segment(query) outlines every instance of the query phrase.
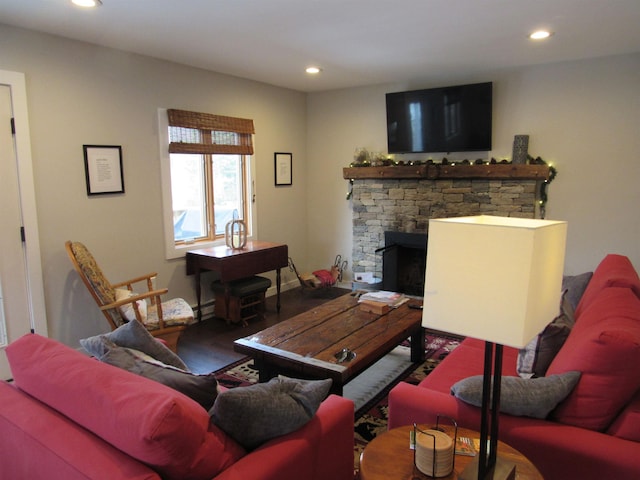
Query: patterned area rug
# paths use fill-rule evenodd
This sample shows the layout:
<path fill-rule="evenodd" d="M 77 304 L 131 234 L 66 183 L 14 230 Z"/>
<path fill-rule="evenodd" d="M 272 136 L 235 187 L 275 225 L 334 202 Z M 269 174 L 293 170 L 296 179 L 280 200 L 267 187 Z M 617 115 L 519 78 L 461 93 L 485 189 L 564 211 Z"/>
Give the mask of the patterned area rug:
<path fill-rule="evenodd" d="M 425 361 L 414 369 L 405 377 L 388 386 L 383 393 L 373 400 L 364 408 L 356 414 L 354 429 L 355 436 L 354 455 L 354 468 L 359 470 L 359 459 L 361 454 L 368 442 L 387 429 L 388 407 L 388 393 L 391 388 L 401 381 L 416 385 L 420 383 L 450 352 L 458 346 L 461 340 L 459 337 L 426 334 L 425 339 Z"/>
<path fill-rule="evenodd" d="M 356 404 L 360 405 L 355 414 L 354 431 L 355 435 L 354 456 L 354 468 L 358 470 L 360 454 L 368 442 L 381 432 L 385 431 L 387 427 L 388 393 L 391 388 L 401 381 L 417 384 L 421 381 L 460 343 L 460 337 L 428 334 L 425 337 L 425 361 L 420 364 L 413 364 L 399 376 L 386 385 L 383 389 L 364 401 L 359 398 Z M 243 360 L 227 367 L 215 374 L 220 385 L 229 388 L 235 388 L 241 386 L 247 386 L 258 382 L 258 373 L 253 364 L 253 360 Z M 408 356 L 408 342 L 398 348 L 405 348 Z M 345 386 L 345 396 L 349 396 L 347 390 Z"/>

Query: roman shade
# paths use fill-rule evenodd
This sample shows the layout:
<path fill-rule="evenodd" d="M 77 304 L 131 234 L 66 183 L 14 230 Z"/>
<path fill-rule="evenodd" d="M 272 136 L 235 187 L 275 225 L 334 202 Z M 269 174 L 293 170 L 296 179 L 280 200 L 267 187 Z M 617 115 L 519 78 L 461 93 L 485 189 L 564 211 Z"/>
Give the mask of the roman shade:
<path fill-rule="evenodd" d="M 253 120 L 173 109 L 168 109 L 169 139 L 169 153 L 201 154 L 230 154 L 249 155 L 253 154 L 252 134 L 255 133 Z"/>

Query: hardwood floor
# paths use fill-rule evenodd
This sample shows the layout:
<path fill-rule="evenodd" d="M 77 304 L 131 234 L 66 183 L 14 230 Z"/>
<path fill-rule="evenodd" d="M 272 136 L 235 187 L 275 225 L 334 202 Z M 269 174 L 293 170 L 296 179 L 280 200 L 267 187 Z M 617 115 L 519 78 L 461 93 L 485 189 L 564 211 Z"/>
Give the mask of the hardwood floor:
<path fill-rule="evenodd" d="M 193 373 L 207 373 L 216 371 L 245 357 L 233 351 L 233 341 L 260 331 L 279 322 L 304 312 L 341 295 L 348 294 L 350 290 L 336 287 L 311 290 L 298 287 L 281 293 L 281 311 L 276 313 L 276 295 L 266 298 L 265 318 L 261 321 L 250 321 L 248 326 L 244 327 L 240 324 L 228 324 L 221 318 L 210 318 L 189 327 L 181 336 L 178 343 L 178 354 Z"/>

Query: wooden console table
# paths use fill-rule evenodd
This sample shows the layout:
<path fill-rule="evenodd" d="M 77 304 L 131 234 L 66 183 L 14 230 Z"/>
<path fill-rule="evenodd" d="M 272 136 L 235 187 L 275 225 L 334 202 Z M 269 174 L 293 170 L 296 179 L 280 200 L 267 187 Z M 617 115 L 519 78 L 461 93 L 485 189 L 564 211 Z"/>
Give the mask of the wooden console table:
<path fill-rule="evenodd" d="M 281 280 L 280 269 L 288 265 L 288 245 L 255 240 L 248 241 L 243 249 L 230 249 L 226 245 L 189 251 L 186 254 L 186 267 L 187 275 L 196 275 L 196 288 L 198 321 L 202 319 L 201 306 L 201 271 L 217 271 L 221 281 L 225 285 L 225 296 L 226 312 L 229 312 L 229 301 L 230 295 L 229 282 L 276 269 L 277 311 L 280 312 L 280 296 Z"/>

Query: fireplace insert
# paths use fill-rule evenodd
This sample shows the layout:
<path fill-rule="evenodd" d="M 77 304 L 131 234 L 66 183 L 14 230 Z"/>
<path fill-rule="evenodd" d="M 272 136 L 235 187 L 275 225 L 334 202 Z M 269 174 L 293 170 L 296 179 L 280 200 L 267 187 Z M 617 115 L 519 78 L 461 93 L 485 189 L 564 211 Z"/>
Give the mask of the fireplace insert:
<path fill-rule="evenodd" d="M 411 233 L 392 231 L 386 231 L 385 236 L 385 246 L 375 251 L 382 252 L 383 265 L 382 276 L 382 289 L 423 297 L 426 261 L 427 235 L 423 233 Z"/>

